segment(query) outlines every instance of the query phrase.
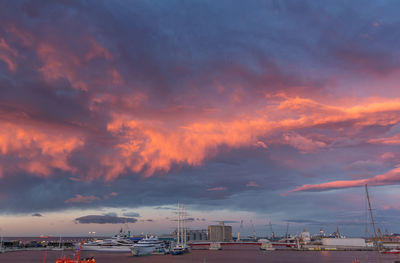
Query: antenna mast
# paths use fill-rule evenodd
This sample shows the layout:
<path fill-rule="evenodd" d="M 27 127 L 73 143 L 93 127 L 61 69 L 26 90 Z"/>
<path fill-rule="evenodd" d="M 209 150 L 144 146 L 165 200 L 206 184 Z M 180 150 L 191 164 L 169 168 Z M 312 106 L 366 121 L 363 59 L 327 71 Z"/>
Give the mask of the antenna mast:
<path fill-rule="evenodd" d="M 368 190 L 367 184 L 365 184 L 365 188 L 366 194 L 369 210 L 372 223 L 375 237 L 375 240 L 378 241 L 377 233 L 376 231 L 375 222 L 374 220 L 371 206 L 370 201 Z"/>

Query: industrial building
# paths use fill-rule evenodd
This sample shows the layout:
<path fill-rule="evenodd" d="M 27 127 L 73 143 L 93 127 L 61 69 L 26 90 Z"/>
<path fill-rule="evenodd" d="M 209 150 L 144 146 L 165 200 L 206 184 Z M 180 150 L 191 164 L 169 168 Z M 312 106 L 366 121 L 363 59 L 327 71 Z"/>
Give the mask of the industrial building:
<path fill-rule="evenodd" d="M 187 241 L 206 241 L 207 239 L 207 230 L 188 230 L 187 233 Z"/>
<path fill-rule="evenodd" d="M 352 247 L 365 247 L 366 245 L 365 239 L 361 238 L 323 238 L 322 241 L 322 245 L 328 246 L 341 247 L 339 246 Z"/>
<path fill-rule="evenodd" d="M 214 242 L 230 242 L 233 240 L 232 235 L 232 226 L 226 226 L 225 227 L 224 222 L 220 222 L 220 224 L 218 225 L 209 225 L 208 228 L 208 240 Z"/>
<path fill-rule="evenodd" d="M 207 239 L 207 230 L 204 229 L 200 230 L 191 230 L 187 229 L 186 232 L 186 241 L 206 241 Z M 170 239 L 171 240 L 176 239 L 177 234 L 177 230 L 175 230 L 172 234 L 168 236 Z M 164 236 L 160 236 L 163 238 L 164 238 Z"/>

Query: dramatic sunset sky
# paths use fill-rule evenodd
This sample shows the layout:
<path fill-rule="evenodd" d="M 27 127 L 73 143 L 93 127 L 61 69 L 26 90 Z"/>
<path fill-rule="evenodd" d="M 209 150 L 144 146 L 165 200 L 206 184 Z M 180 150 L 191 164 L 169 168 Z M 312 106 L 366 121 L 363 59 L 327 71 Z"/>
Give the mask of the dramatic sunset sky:
<path fill-rule="evenodd" d="M 0 1 L 0 230 L 6 236 L 41 235 L 88 235 L 89 230 L 109 236 L 127 225 L 135 234 L 143 232 L 170 233 L 176 224 L 174 210 L 178 201 L 186 205 L 190 219 L 188 226 L 193 229 L 205 228 L 219 220 L 227 220 L 237 232 L 242 219 L 244 231 L 250 235 L 252 222 L 258 235 L 269 235 L 269 221 L 277 234 L 284 234 L 287 222 L 292 233 L 306 229 L 314 233 L 321 228 L 332 233 L 338 225 L 344 235 L 365 235 L 366 209 L 364 185 L 368 184 L 377 224 L 383 229 L 400 233 L 400 26 L 400 1 L 287 1 L 259 0 L 243 1 L 225 0 L 51 1 Z"/>

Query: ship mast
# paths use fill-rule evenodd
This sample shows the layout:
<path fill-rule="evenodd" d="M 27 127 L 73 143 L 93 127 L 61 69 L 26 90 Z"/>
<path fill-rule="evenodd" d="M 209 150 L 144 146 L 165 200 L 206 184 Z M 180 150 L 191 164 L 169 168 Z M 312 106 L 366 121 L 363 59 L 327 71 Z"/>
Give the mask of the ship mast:
<path fill-rule="evenodd" d="M 373 227 L 375 239 L 377 243 L 378 239 L 375 225 L 375 223 L 373 215 L 371 206 L 370 201 L 368 190 L 367 184 L 365 184 L 366 198 L 367 196 L 368 207 Z"/>
<path fill-rule="evenodd" d="M 186 246 L 187 238 L 187 234 L 186 219 L 186 207 L 184 207 L 183 210 L 183 216 L 184 230 L 183 232 L 184 236 L 183 243 L 184 241 L 184 246 Z"/>
<path fill-rule="evenodd" d="M 178 202 L 178 214 L 177 212 L 178 216 L 178 221 L 177 236 L 177 243 L 179 246 L 180 242 L 180 229 L 181 225 L 179 224 L 181 224 L 180 219 L 180 205 Z"/>

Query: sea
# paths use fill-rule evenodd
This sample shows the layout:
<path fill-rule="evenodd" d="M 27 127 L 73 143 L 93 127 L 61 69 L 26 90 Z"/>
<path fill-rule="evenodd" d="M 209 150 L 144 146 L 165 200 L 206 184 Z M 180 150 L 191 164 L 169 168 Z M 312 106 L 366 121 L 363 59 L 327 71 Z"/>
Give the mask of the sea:
<path fill-rule="evenodd" d="M 280 251 L 261 251 L 258 246 L 245 246 L 243 247 L 225 248 L 219 251 L 201 250 L 193 250 L 189 253 L 182 255 L 155 255 L 139 257 L 134 257 L 129 253 L 114 253 L 102 252 L 82 251 L 82 258 L 90 257 L 94 257 L 97 263 L 187 263 L 236 263 L 255 263 L 260 262 L 267 263 L 269 262 L 280 263 L 352 263 L 356 259 L 361 262 L 393 263 L 400 260 L 399 255 L 394 255 L 380 254 L 374 251 L 292 251 L 288 250 Z M 19 251 L 17 252 L 9 252 L 0 254 L 0 263 L 42 263 L 45 257 L 47 263 L 55 263 L 57 259 L 65 256 L 72 257 L 75 251 Z"/>

